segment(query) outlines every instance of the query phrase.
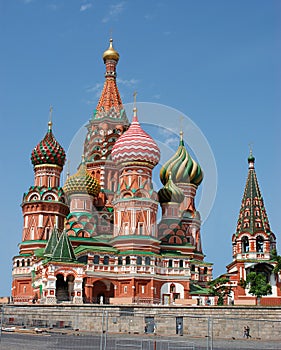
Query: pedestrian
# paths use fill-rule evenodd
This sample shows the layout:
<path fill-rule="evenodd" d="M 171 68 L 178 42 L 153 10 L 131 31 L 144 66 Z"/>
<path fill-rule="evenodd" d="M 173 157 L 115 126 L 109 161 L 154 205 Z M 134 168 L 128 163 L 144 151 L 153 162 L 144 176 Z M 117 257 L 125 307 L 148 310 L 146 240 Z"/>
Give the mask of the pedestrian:
<path fill-rule="evenodd" d="M 177 335 L 178 333 L 181 337 L 183 335 L 182 332 L 182 325 L 183 324 L 179 323 L 177 329 Z"/>
<path fill-rule="evenodd" d="M 247 328 L 248 327 L 244 326 L 243 338 L 247 337 Z"/>
<path fill-rule="evenodd" d="M 251 338 L 250 332 L 250 328 L 247 324 L 246 329 L 246 335 L 247 339 L 250 338 Z"/>

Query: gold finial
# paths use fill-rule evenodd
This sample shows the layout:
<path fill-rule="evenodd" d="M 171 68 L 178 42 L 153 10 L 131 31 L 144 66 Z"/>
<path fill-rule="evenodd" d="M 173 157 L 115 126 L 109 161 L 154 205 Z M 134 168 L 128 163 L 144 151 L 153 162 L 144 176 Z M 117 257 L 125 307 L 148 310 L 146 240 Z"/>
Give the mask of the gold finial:
<path fill-rule="evenodd" d="M 183 141 L 183 131 L 181 130 L 179 134 L 180 134 L 180 141 Z"/>
<path fill-rule="evenodd" d="M 52 117 L 53 107 L 54 106 L 50 105 L 49 114 L 49 121 L 48 123 L 49 131 L 53 130 L 52 129 Z"/>

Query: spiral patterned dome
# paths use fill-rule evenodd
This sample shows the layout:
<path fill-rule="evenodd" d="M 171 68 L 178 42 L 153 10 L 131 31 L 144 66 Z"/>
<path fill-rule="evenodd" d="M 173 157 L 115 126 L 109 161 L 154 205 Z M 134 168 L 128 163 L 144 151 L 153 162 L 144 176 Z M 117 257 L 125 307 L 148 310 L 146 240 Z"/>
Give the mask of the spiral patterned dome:
<path fill-rule="evenodd" d="M 38 145 L 33 149 L 31 156 L 31 160 L 33 165 L 51 164 L 56 165 L 63 167 L 65 162 L 66 156 L 65 152 L 61 145 L 57 142 L 52 132 L 52 123 L 50 122 L 48 123 L 49 129 L 42 141 L 40 141 Z"/>
<path fill-rule="evenodd" d="M 170 173 L 170 175 L 168 181 L 163 188 L 158 191 L 159 202 L 162 203 L 166 203 L 170 202 L 181 203 L 184 199 L 184 193 L 174 184 L 172 178 Z"/>
<path fill-rule="evenodd" d="M 86 170 L 86 165 L 83 160 L 77 172 L 73 175 L 67 178 L 63 188 L 64 192 L 68 195 L 75 193 L 87 193 L 95 197 L 99 195 L 100 189 L 100 185 L 97 179 L 96 179 L 88 173 L 87 168 Z"/>
<path fill-rule="evenodd" d="M 134 114 L 132 122 L 128 130 L 123 134 L 119 138 L 114 145 L 112 149 L 112 158 L 117 164 L 126 163 L 133 163 L 137 162 L 148 163 L 152 167 L 156 166 L 160 159 L 160 151 L 156 143 L 141 127 L 138 120 L 136 113 L 136 108 L 134 108 Z"/>
<path fill-rule="evenodd" d="M 188 153 L 185 146 L 184 147 L 184 142 L 182 138 L 182 134 L 181 132 L 180 143 L 178 149 L 173 157 L 166 162 L 162 167 L 160 171 L 160 178 L 161 182 L 165 185 L 169 178 L 169 174 L 171 173 L 172 178 L 175 183 L 189 183 L 199 186 L 203 179 L 203 172 L 199 164 L 193 160 L 191 156 Z"/>

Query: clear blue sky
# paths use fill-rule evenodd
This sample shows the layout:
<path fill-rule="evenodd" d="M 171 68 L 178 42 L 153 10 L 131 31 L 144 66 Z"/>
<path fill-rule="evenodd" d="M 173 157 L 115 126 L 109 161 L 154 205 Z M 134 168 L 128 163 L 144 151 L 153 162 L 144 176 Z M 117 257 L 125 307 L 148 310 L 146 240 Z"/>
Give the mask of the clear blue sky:
<path fill-rule="evenodd" d="M 214 277 L 225 272 L 225 266 L 232 261 L 231 237 L 235 230 L 247 173 L 248 144 L 253 142 L 253 149 L 256 160 L 256 169 L 272 230 L 276 233 L 280 254 L 281 228 L 280 215 L 281 201 L 280 124 L 281 106 L 281 4 L 280 0 L 192 1 L 184 0 L 172 1 L 158 0 L 125 1 L 77 0 L 0 0 L 0 37 L 1 49 L 0 62 L 1 168 L 1 214 L 0 295 L 10 295 L 11 285 L 11 258 L 18 253 L 17 244 L 21 241 L 22 218 L 20 205 L 23 193 L 33 184 L 33 170 L 29 159 L 32 149 L 46 133 L 50 103 L 53 107 L 54 134 L 61 144 L 67 149 L 77 130 L 89 119 L 98 99 L 97 95 L 104 80 L 104 66 L 101 56 L 107 46 L 111 31 L 115 48 L 121 53 L 118 68 L 119 88 L 124 103 L 132 103 L 132 92 L 137 89 L 139 101 L 163 104 L 179 110 L 194 121 L 208 140 L 216 161 L 218 174 L 218 187 L 215 202 L 211 213 L 202 228 L 203 247 L 207 261 L 214 263 Z M 131 110 L 126 113 L 131 119 Z"/>

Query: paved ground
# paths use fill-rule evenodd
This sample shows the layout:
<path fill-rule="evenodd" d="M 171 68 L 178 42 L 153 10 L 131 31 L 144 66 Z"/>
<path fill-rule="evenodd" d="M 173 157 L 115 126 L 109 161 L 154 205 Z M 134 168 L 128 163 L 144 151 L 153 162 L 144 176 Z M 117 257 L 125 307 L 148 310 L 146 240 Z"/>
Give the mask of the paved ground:
<path fill-rule="evenodd" d="M 260 350 L 281 349 L 281 342 L 265 342 L 261 340 L 253 339 L 214 339 L 212 344 L 207 339 L 201 338 L 188 338 L 184 336 L 180 337 L 164 337 L 141 335 L 134 336 L 125 334 L 103 336 L 99 335 L 86 335 L 79 333 L 73 334 L 45 333 L 41 334 L 19 333 L 10 333 L 2 332 L 0 346 L 0 350 L 93 350 L 156 350 L 201 350 L 205 349 L 210 350 L 227 350 L 234 349 L 249 350 L 253 349 Z"/>

